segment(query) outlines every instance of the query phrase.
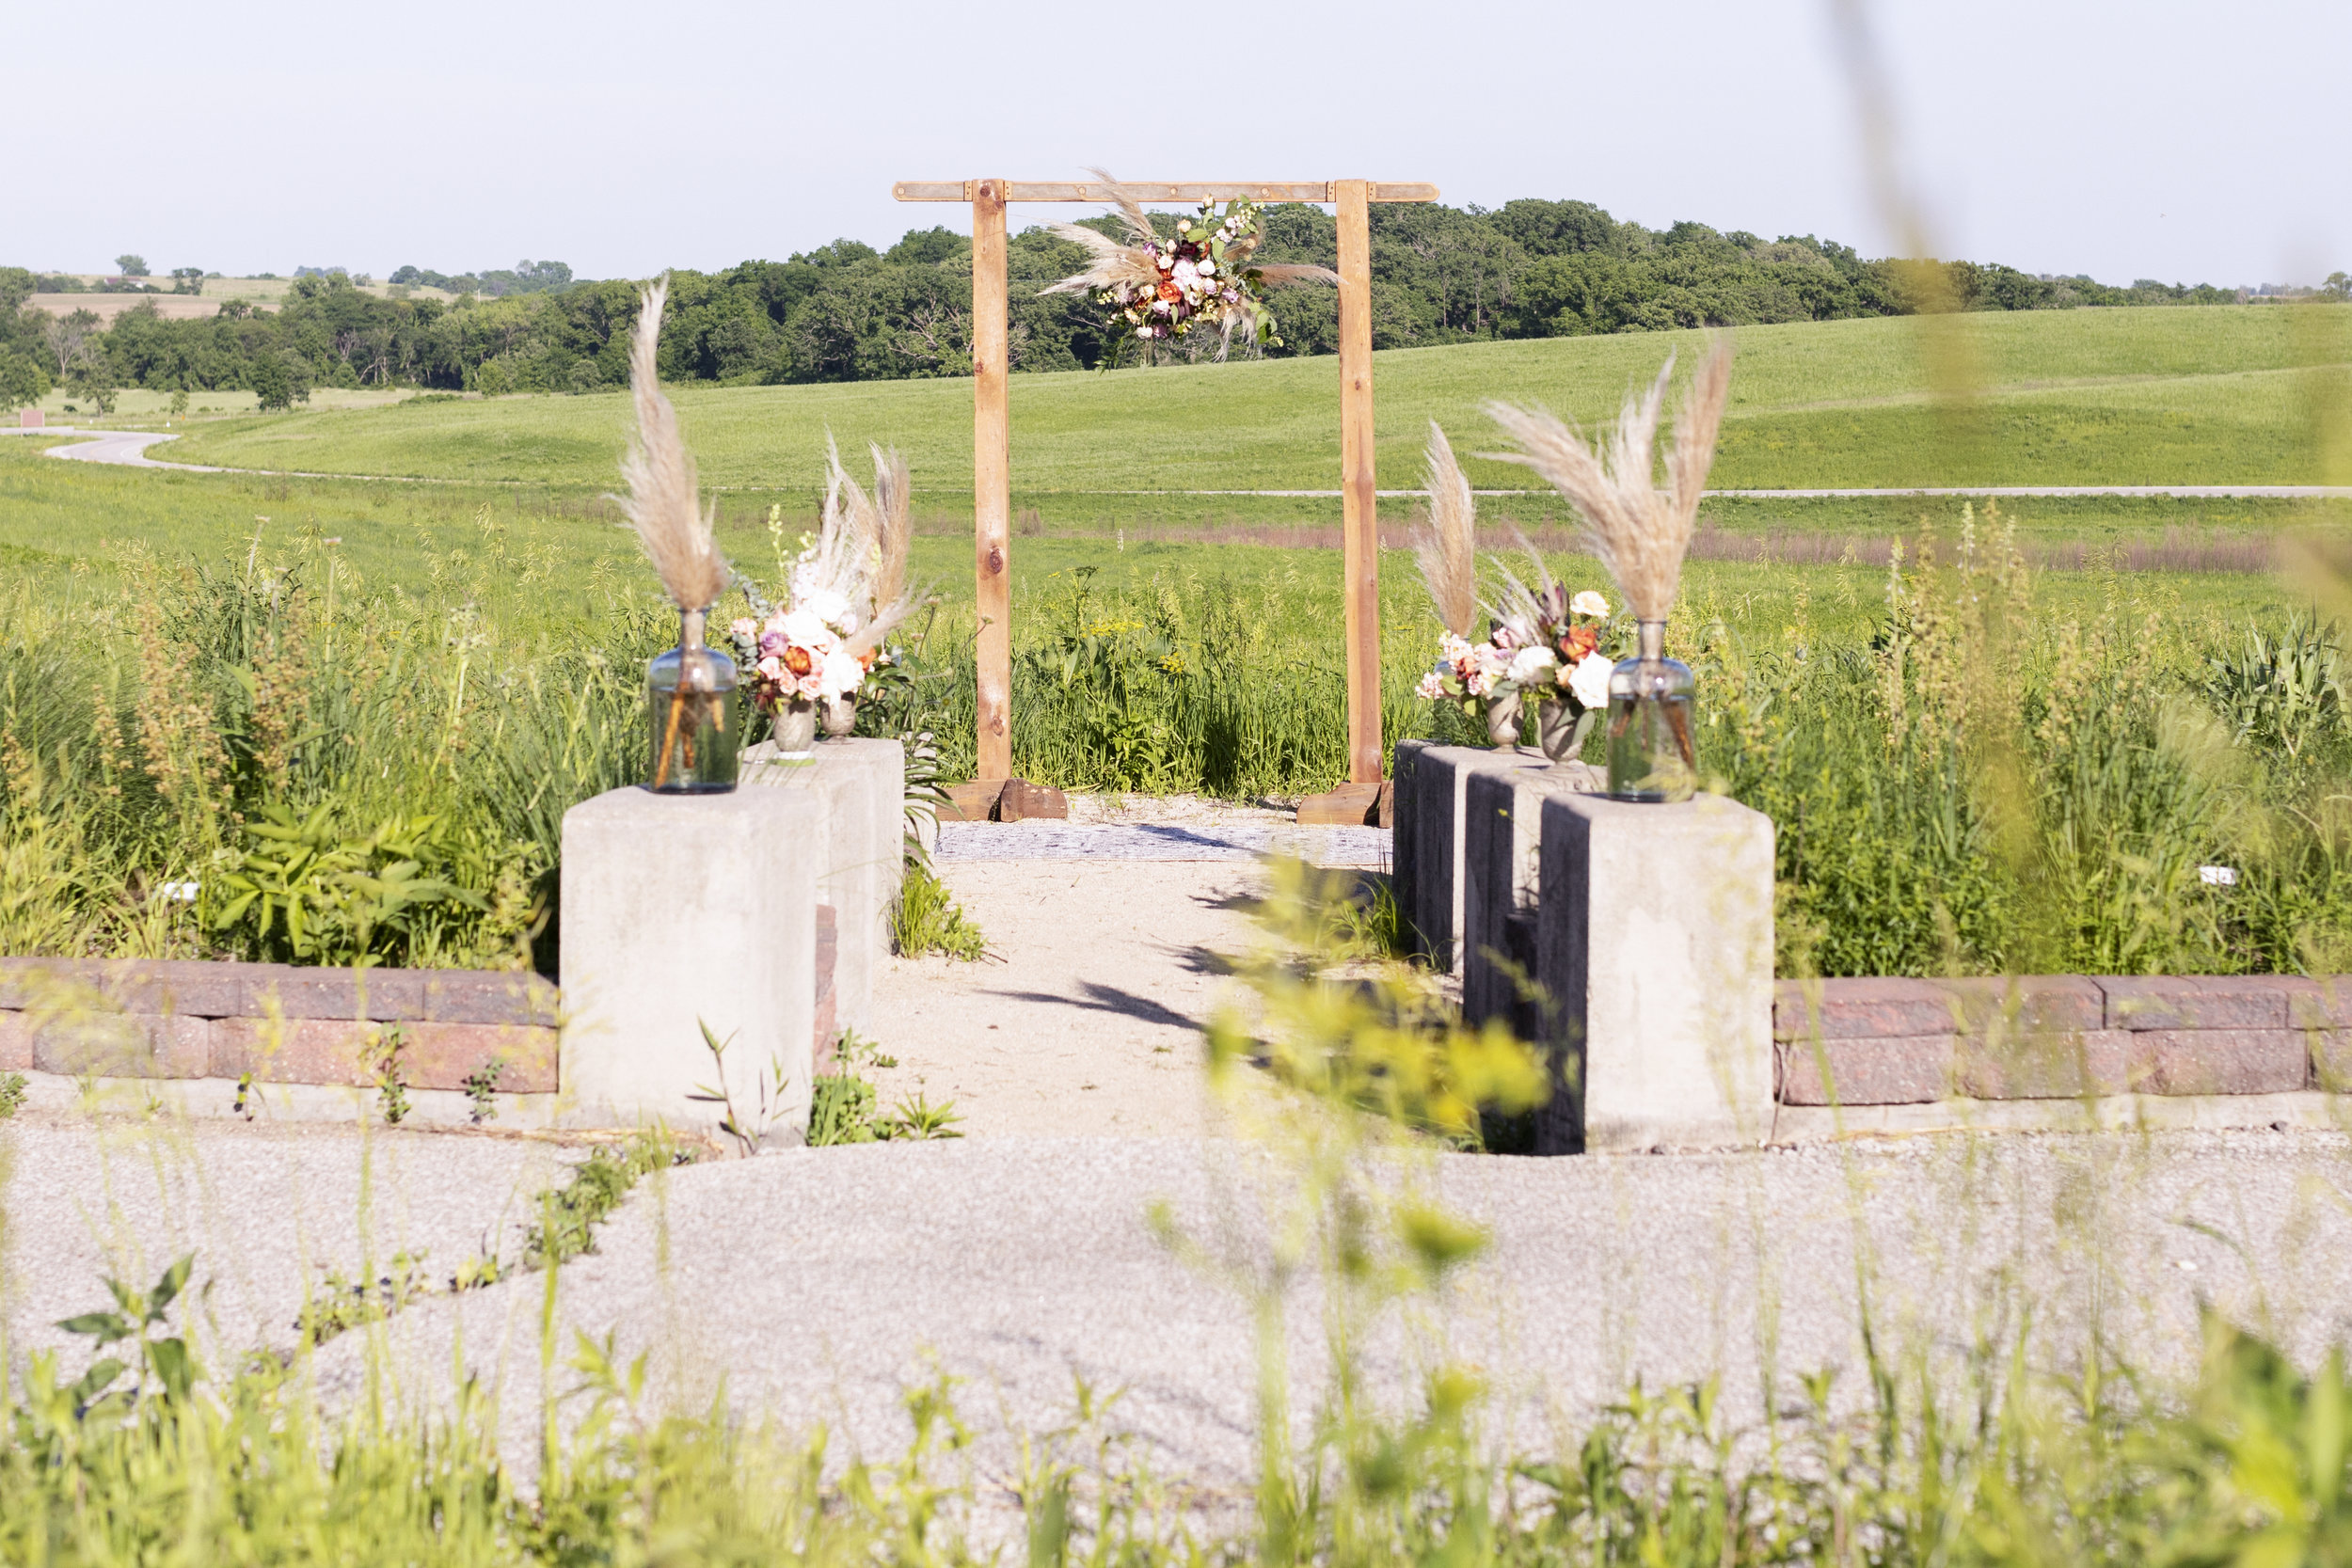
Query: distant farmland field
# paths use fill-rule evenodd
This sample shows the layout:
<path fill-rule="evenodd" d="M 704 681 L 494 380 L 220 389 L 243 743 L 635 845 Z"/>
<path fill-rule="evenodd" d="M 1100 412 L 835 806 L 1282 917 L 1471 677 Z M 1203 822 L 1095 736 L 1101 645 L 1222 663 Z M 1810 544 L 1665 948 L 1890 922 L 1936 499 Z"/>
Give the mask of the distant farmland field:
<path fill-rule="evenodd" d="M 1733 403 L 1714 482 L 1728 488 L 1939 484 L 2324 483 L 2327 445 L 2313 434 L 2347 397 L 2352 307 L 2248 307 L 2052 311 L 1848 321 L 1741 329 Z M 1337 483 L 1337 366 L 1328 357 L 1012 378 L 1015 492 L 1037 497 L 1152 491 L 1332 488 Z M 608 484 L 623 438 L 626 400 L 602 394 L 432 402 L 199 422 L 170 456 L 242 467 L 582 486 Z M 876 439 L 905 448 L 927 494 L 969 490 L 970 386 L 961 379 L 678 389 L 675 394 L 708 484 L 792 491 L 815 485 L 827 430 L 851 449 Z M 1610 418 L 1629 383 L 1654 372 L 1669 349 L 1691 350 L 1693 333 L 1470 344 L 1377 355 L 1381 485 L 1411 488 L 1431 418 L 1471 452 L 1495 439 L 1480 404 L 1492 398 L 1537 402 L 1587 423 Z M 1523 469 L 1472 460 L 1473 478 L 1484 486 L 1526 487 Z"/>

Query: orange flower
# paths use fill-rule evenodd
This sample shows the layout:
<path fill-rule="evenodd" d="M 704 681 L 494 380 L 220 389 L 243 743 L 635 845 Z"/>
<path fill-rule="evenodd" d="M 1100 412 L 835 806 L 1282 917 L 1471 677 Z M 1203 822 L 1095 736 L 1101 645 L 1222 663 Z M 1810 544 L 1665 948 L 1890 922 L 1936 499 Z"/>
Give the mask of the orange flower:
<path fill-rule="evenodd" d="M 1589 626 L 1574 626 L 1564 631 L 1560 639 L 1560 647 L 1568 663 L 1573 664 L 1581 661 L 1594 652 L 1598 643 L 1598 630 Z"/>
<path fill-rule="evenodd" d="M 807 675 L 813 668 L 813 658 L 808 650 L 797 645 L 788 646 L 783 657 L 786 665 L 795 675 Z"/>
<path fill-rule="evenodd" d="M 1171 281 L 1163 280 L 1159 283 L 1157 291 L 1159 298 L 1171 302 L 1180 300 L 1183 296 L 1181 289 Z"/>

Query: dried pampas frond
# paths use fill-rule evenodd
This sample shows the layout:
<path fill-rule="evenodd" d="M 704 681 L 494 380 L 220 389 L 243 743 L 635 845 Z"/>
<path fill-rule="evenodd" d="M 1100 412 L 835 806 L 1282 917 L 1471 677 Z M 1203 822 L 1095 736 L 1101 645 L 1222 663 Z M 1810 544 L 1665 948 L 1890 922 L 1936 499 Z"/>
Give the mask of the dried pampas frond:
<path fill-rule="evenodd" d="M 1477 609 L 1475 546 L 1475 502 L 1470 483 L 1460 468 L 1445 435 L 1433 419 L 1426 452 L 1427 525 L 1417 531 L 1412 544 L 1421 573 L 1439 619 L 1449 632 L 1467 640 L 1470 635 Z"/>
<path fill-rule="evenodd" d="M 1311 282 L 1320 282 L 1338 285 L 1342 279 L 1335 270 L 1316 264 L 1295 263 L 1268 263 L 1254 269 L 1263 286 L 1268 289 Z"/>
<path fill-rule="evenodd" d="M 849 653 L 860 657 L 882 646 L 889 633 L 909 617 L 920 594 L 906 584 L 911 544 L 911 481 L 905 458 L 896 451 L 868 445 L 875 466 L 874 499 L 869 508 L 873 544 L 866 563 L 867 613 L 864 624 L 847 643 Z"/>
<path fill-rule="evenodd" d="M 1091 254 L 1088 268 L 1040 292 L 1041 295 L 1107 288 L 1122 283 L 1142 287 L 1155 285 L 1159 277 L 1155 256 L 1150 245 L 1156 241 L 1156 234 L 1145 211 L 1104 169 L 1093 168 L 1087 171 L 1112 189 L 1117 213 L 1129 233 L 1126 242 L 1077 224 L 1057 224 L 1048 230 L 1057 237 L 1082 245 Z"/>
<path fill-rule="evenodd" d="M 1517 441 L 1519 451 L 1486 455 L 1531 467 L 1555 486 L 1579 513 L 1594 553 L 1613 575 L 1637 620 L 1664 621 L 1673 606 L 1727 396 L 1732 352 L 1728 339 L 1715 339 L 1687 389 L 1676 418 L 1674 442 L 1666 456 L 1667 484 L 1661 489 L 1654 483 L 1658 427 L 1676 359 L 1671 356 L 1645 395 L 1629 393 L 1614 430 L 1589 448 L 1579 433 L 1545 410 L 1490 402 L 1486 409 Z"/>
<path fill-rule="evenodd" d="M 826 483 L 816 536 L 791 568 L 790 591 L 795 601 L 811 593 L 837 594 L 846 606 L 865 605 L 878 526 L 871 499 L 844 469 L 833 434 L 827 432 Z"/>
<path fill-rule="evenodd" d="M 898 450 L 873 445 L 869 448 L 875 466 L 874 494 L 879 525 L 878 558 L 873 577 L 874 600 L 878 607 L 891 604 L 906 594 L 912 535 L 911 481 L 907 461 Z"/>
<path fill-rule="evenodd" d="M 629 494 L 614 498 L 629 520 L 669 596 L 683 611 L 706 610 L 715 606 L 730 580 L 730 571 L 715 542 L 715 500 L 707 513 L 699 504 L 695 467 L 679 433 L 675 410 L 660 388 L 656 354 L 668 281 L 666 275 L 644 293 L 629 352 L 634 428 L 620 467 Z"/>

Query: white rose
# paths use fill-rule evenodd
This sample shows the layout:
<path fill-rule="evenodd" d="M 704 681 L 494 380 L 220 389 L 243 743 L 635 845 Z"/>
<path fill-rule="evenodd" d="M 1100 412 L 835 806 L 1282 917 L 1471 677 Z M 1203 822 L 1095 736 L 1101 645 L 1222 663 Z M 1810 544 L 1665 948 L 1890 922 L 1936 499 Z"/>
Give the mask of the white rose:
<path fill-rule="evenodd" d="M 1171 272 L 1171 280 L 1181 289 L 1191 292 L 1199 286 L 1200 278 L 1194 263 L 1188 261 L 1178 261 Z"/>
<path fill-rule="evenodd" d="M 1605 598 L 1596 591 L 1586 590 L 1576 594 L 1570 602 L 1569 609 L 1574 614 L 1603 618 L 1610 614 L 1610 608 Z"/>
<path fill-rule="evenodd" d="M 782 629 L 786 637 L 795 644 L 813 649 L 830 648 L 834 640 L 830 630 L 817 614 L 805 608 L 796 608 L 784 615 Z"/>
<path fill-rule="evenodd" d="M 819 674 L 821 693 L 828 698 L 836 698 L 855 691 L 862 683 L 865 673 L 858 658 L 836 647 L 823 655 Z"/>
<path fill-rule="evenodd" d="M 1572 673 L 1568 683 L 1570 691 L 1580 705 L 1588 709 L 1605 708 L 1609 700 L 1609 682 L 1614 662 L 1597 650 L 1583 658 Z"/>
<path fill-rule="evenodd" d="M 1549 677 L 1556 663 L 1550 649 L 1539 646 L 1521 648 L 1513 657 L 1508 667 L 1508 676 L 1513 683 L 1523 688 L 1533 687 Z"/>
<path fill-rule="evenodd" d="M 1216 264 L 1213 259 L 1203 259 L 1198 265 L 1198 271 L 1201 277 L 1209 277 L 1214 276 L 1216 270 Z"/>
<path fill-rule="evenodd" d="M 795 608 L 812 613 L 827 626 L 839 627 L 844 626 L 850 613 L 850 605 L 846 596 L 833 590 L 824 588 L 811 588 L 801 594 Z"/>

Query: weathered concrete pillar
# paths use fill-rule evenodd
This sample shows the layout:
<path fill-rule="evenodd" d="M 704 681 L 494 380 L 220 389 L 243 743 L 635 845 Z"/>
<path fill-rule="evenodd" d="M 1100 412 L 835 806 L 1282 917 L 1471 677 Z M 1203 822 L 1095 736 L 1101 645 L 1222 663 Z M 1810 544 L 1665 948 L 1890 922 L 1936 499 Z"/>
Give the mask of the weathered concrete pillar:
<path fill-rule="evenodd" d="M 1725 798 L 1708 796 L 1673 805 L 1613 801 L 1599 796 L 1554 794 L 1540 803 L 1540 899 L 1534 933 L 1535 977 L 1549 998 L 1549 1026 L 1541 1037 L 1554 1064 L 1555 1097 L 1535 1119 L 1537 1153 L 1758 1145 L 1772 1132 L 1773 1103 L 1772 1024 L 1774 830 L 1770 818 Z"/>
<path fill-rule="evenodd" d="M 1455 968 L 1462 977 L 1464 1020 L 1474 1026 L 1493 1018 L 1504 1021 L 1520 1038 L 1534 1040 L 1544 1035 L 1542 1009 L 1527 990 L 1535 972 L 1535 913 L 1541 891 L 1539 839 L 1541 803 L 1553 795 L 1598 789 L 1603 780 L 1586 765 L 1548 766 L 1537 756 L 1534 767 L 1474 770 L 1465 781 L 1460 872 L 1460 948 Z"/>
<path fill-rule="evenodd" d="M 1548 765 L 1540 753 L 1523 751 L 1437 746 L 1422 741 L 1399 741 L 1395 765 L 1393 868 L 1398 907 L 1415 934 L 1415 949 L 1442 973 L 1459 970 L 1465 920 L 1464 891 L 1465 832 L 1469 781 L 1475 775 L 1541 769 Z"/>
<path fill-rule="evenodd" d="M 818 742 L 812 759 L 790 763 L 778 758 L 772 741 L 750 748 L 744 752 L 742 781 L 746 787 L 783 787 L 805 794 L 810 803 L 799 811 L 800 832 L 814 839 L 818 876 L 816 901 L 834 907 L 837 942 L 832 982 L 838 1027 L 870 1032 L 874 976 L 889 946 L 889 913 L 897 902 L 903 875 L 904 754 L 898 740 L 851 738 Z"/>
<path fill-rule="evenodd" d="M 795 1143 L 805 1136 L 811 1085 L 818 889 L 825 835 L 813 790 L 755 788 L 711 796 L 667 796 L 629 786 L 608 792 L 566 812 L 562 832 L 562 988 L 565 1015 L 560 1061 L 566 1121 L 574 1125 L 715 1128 L 725 1109 L 693 1099 L 699 1087 L 722 1082 L 700 1025 L 725 1042 L 724 1083 L 747 1120 L 756 1113 L 761 1078 L 785 1081 L 765 1131 L 770 1143 Z"/>

